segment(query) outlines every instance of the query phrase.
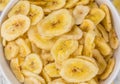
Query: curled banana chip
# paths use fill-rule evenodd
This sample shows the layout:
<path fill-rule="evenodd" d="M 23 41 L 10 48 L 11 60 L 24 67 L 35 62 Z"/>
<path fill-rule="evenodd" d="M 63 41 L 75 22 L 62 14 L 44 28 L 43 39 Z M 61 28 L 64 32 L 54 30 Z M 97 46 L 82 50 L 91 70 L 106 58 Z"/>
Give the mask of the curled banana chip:
<path fill-rule="evenodd" d="M 44 53 L 42 52 L 41 56 L 43 63 L 44 66 L 50 63 L 54 62 L 54 59 L 50 53 L 51 52 L 47 53 Z"/>
<path fill-rule="evenodd" d="M 110 47 L 105 41 L 102 37 L 98 36 L 95 38 L 95 42 L 96 46 L 101 53 L 106 56 L 110 54 L 112 50 L 111 49 Z"/>
<path fill-rule="evenodd" d="M 107 5 L 103 4 L 99 6 L 101 7 L 100 8 L 104 11 L 106 15 L 102 22 L 102 23 L 107 31 L 109 32 L 112 28 L 112 21 L 109 9 Z"/>
<path fill-rule="evenodd" d="M 115 60 L 116 59 L 112 58 L 110 60 L 109 58 L 108 64 L 106 68 L 106 69 L 102 75 L 101 73 L 100 79 L 103 80 L 104 80 L 109 77 L 113 70 L 115 65 Z"/>
<path fill-rule="evenodd" d="M 19 63 L 18 58 L 15 58 L 11 60 L 10 65 L 11 68 L 16 77 L 20 82 L 24 82 L 24 77 L 21 71 Z"/>
<path fill-rule="evenodd" d="M 100 24 L 98 24 L 97 27 L 98 29 L 101 33 L 106 42 L 110 41 L 109 40 L 108 32 L 106 31 L 104 27 Z"/>
<path fill-rule="evenodd" d="M 31 72 L 26 70 L 22 70 L 23 75 L 26 77 L 32 77 L 36 79 L 42 83 L 40 84 L 46 84 L 45 80 L 40 76 Z"/>
<path fill-rule="evenodd" d="M 52 40 L 47 39 L 43 37 L 38 33 L 37 28 L 36 26 L 32 26 L 28 32 L 28 37 L 31 42 L 35 44 L 38 48 L 42 49 L 49 50 L 51 49 L 54 43 L 54 41 Z"/>
<path fill-rule="evenodd" d="M 114 29 L 110 29 L 112 30 L 109 32 L 110 46 L 114 49 L 118 48 L 119 44 L 119 41 L 116 34 Z"/>
<path fill-rule="evenodd" d="M 98 67 L 97 63 L 93 57 L 83 56 L 76 56 L 77 58 L 85 60 L 91 62 L 93 64 L 97 67 Z"/>
<path fill-rule="evenodd" d="M 83 51 L 83 45 L 79 45 L 77 50 L 72 54 L 75 56 L 81 56 Z"/>
<path fill-rule="evenodd" d="M 94 79 L 92 79 L 88 81 L 88 84 L 100 84 Z"/>
<path fill-rule="evenodd" d="M 62 36 L 63 37 L 65 37 L 73 39 L 78 40 L 82 38 L 83 34 L 82 30 L 77 26 L 73 26 L 73 29 L 69 32 Z"/>
<path fill-rule="evenodd" d="M 41 82 L 39 82 L 36 78 L 32 77 L 26 77 L 24 81 L 24 84 L 41 84 Z"/>
<path fill-rule="evenodd" d="M 94 31 L 88 31 L 90 32 L 86 33 L 85 38 L 83 51 L 83 55 L 88 56 L 92 56 L 92 51 L 94 48 L 94 44 L 95 36 L 96 36 Z"/>
<path fill-rule="evenodd" d="M 60 78 L 53 80 L 54 81 L 47 83 L 50 84 L 68 84 L 61 78 Z"/>
<path fill-rule="evenodd" d="M 81 30 L 86 32 L 91 31 L 95 29 L 95 25 L 91 20 L 87 19 L 85 19 L 80 26 L 80 28 Z"/>
<path fill-rule="evenodd" d="M 99 69 L 98 75 L 99 74 L 101 74 L 105 71 L 107 64 L 104 58 L 97 49 L 94 49 L 93 52 L 93 57 L 96 61 L 98 65 Z"/>
<path fill-rule="evenodd" d="M 50 83 L 52 80 L 48 74 L 47 74 L 45 70 L 42 70 L 42 73 L 41 73 L 43 77 L 47 83 Z"/>

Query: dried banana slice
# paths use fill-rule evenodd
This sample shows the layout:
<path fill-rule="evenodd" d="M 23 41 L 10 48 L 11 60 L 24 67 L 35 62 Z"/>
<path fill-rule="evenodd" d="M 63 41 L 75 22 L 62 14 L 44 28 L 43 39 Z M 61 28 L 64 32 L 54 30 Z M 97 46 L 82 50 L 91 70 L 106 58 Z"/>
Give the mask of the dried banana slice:
<path fill-rule="evenodd" d="M 54 41 L 52 40 L 46 39 L 39 34 L 36 26 L 33 26 L 33 28 L 32 26 L 28 32 L 28 37 L 30 41 L 34 43 L 37 47 L 41 49 L 50 50 L 54 44 Z"/>
<path fill-rule="evenodd" d="M 44 0 L 42 4 L 41 5 L 44 10 L 50 10 L 51 11 L 61 9 L 63 6 L 64 8 L 65 3 L 66 5 L 66 0 Z"/>
<path fill-rule="evenodd" d="M 98 50 L 96 49 L 94 49 L 93 52 L 93 57 L 96 61 L 98 65 L 99 69 L 98 75 L 99 74 L 101 74 L 105 71 L 107 64 L 105 60 Z"/>
<path fill-rule="evenodd" d="M 17 56 L 18 52 L 19 52 L 19 48 L 17 44 L 14 42 L 10 42 L 5 46 L 4 50 L 5 56 L 7 60 L 10 60 Z"/>
<path fill-rule="evenodd" d="M 104 27 L 100 24 L 98 24 L 97 27 L 98 29 L 101 33 L 106 42 L 110 41 L 109 40 L 108 32 L 106 31 Z"/>
<path fill-rule="evenodd" d="M 89 0 L 78 0 L 80 1 L 76 4 L 79 5 L 86 5 L 91 1 Z"/>
<path fill-rule="evenodd" d="M 23 15 L 16 15 L 8 19 L 2 24 L 1 29 L 1 35 L 6 41 L 10 41 L 14 40 L 20 36 L 21 36 L 29 29 L 30 25 L 30 20 L 27 16 Z"/>
<path fill-rule="evenodd" d="M 112 30 L 109 32 L 110 45 L 113 49 L 117 49 L 119 45 L 119 41 L 116 34 L 114 29 L 110 29 Z"/>
<path fill-rule="evenodd" d="M 82 38 L 83 34 L 82 30 L 77 26 L 73 26 L 72 30 L 64 35 L 61 36 L 63 37 L 67 37 L 73 39 L 78 40 Z"/>
<path fill-rule="evenodd" d="M 96 46 L 101 53 L 106 56 L 110 54 L 112 50 L 111 49 L 110 47 L 105 41 L 102 37 L 98 36 L 96 36 L 95 41 Z"/>
<path fill-rule="evenodd" d="M 8 14 L 8 18 L 9 17 L 16 15 L 22 14 L 23 15 L 27 15 L 28 14 L 30 9 L 30 5 L 29 1 L 21 1 L 23 0 L 20 1 L 12 8 Z"/>
<path fill-rule="evenodd" d="M 79 0 L 66 0 L 66 3 L 65 8 L 72 8 L 77 4 Z"/>
<path fill-rule="evenodd" d="M 46 82 L 48 83 L 52 81 L 52 77 L 51 79 L 50 77 L 46 72 L 45 70 L 42 70 L 42 73 L 41 73 Z"/>
<path fill-rule="evenodd" d="M 74 21 L 72 16 L 68 10 L 66 9 L 61 9 L 56 11 L 55 11 L 50 14 L 46 17 L 40 22 L 39 23 L 37 26 L 38 27 L 38 31 L 41 36 L 45 36 L 52 37 L 61 35 L 70 31 L 73 25 Z"/>
<path fill-rule="evenodd" d="M 81 56 L 83 51 L 83 45 L 79 45 L 77 50 L 71 55 L 75 56 Z"/>
<path fill-rule="evenodd" d="M 47 64 L 44 68 L 45 72 L 51 77 L 60 77 L 59 71 L 60 72 L 58 68 L 57 70 L 55 63 L 51 63 Z"/>
<path fill-rule="evenodd" d="M 107 5 L 103 4 L 99 6 L 101 7 L 100 8 L 104 11 L 106 16 L 105 17 L 102 22 L 102 23 L 107 31 L 109 32 L 112 28 L 112 21 L 109 9 Z"/>
<path fill-rule="evenodd" d="M 51 54 L 50 55 L 50 51 L 49 53 L 45 53 L 43 54 L 42 52 L 41 56 L 43 63 L 44 66 L 50 63 L 54 62 L 54 60 Z"/>
<path fill-rule="evenodd" d="M 90 32 L 86 33 L 85 38 L 83 51 L 83 55 L 88 56 L 92 57 L 90 56 L 92 56 L 92 52 L 94 48 L 94 44 L 95 36 L 96 36 L 94 31 L 88 31 Z"/>
<path fill-rule="evenodd" d="M 73 11 L 73 15 L 75 19 L 75 24 L 80 25 L 83 21 L 85 17 L 86 17 L 89 12 L 89 10 L 90 10 L 88 6 L 79 5 L 75 7 Z"/>
<path fill-rule="evenodd" d="M 74 82 L 75 83 L 79 82 L 83 82 L 87 81 L 91 79 L 97 74 L 99 69 L 98 68 L 97 66 L 96 66 L 92 63 L 88 61 L 82 59 L 76 58 L 72 58 L 70 59 L 69 59 L 64 62 L 60 72 L 60 74 L 62 77 L 64 79 L 69 82 Z"/>
<path fill-rule="evenodd" d="M 29 11 L 28 16 L 31 20 L 31 25 L 35 25 L 43 18 L 44 14 L 43 10 L 40 6 L 32 5 L 30 7 L 30 13 Z"/>
<path fill-rule="evenodd" d="M 92 63 L 97 67 L 98 67 L 97 63 L 93 57 L 83 56 L 76 56 L 76 58 L 82 59 L 88 61 Z"/>
<path fill-rule="evenodd" d="M 26 70 L 22 70 L 23 75 L 26 77 L 33 77 L 37 79 L 37 80 L 41 82 L 41 84 L 46 84 L 45 80 L 40 76 L 31 72 Z"/>
<path fill-rule="evenodd" d="M 41 73 L 42 69 L 43 66 L 42 61 L 39 56 L 39 55 L 33 53 L 27 56 L 26 57 L 24 63 L 22 64 L 22 68 L 23 70 L 27 70 L 37 74 Z"/>
<path fill-rule="evenodd" d="M 21 71 L 19 63 L 18 58 L 13 58 L 10 63 L 10 66 L 13 72 L 16 77 L 20 82 L 24 82 L 24 77 Z"/>
<path fill-rule="evenodd" d="M 26 57 L 29 53 L 30 55 L 31 51 L 29 47 L 25 41 L 24 39 L 20 38 L 18 38 L 15 42 L 19 47 L 19 56 L 24 57 Z"/>
<path fill-rule="evenodd" d="M 104 72 L 100 77 L 101 80 L 103 80 L 107 79 L 112 72 L 114 68 L 115 64 L 115 58 L 111 58 L 108 62 L 108 64 L 105 71 Z"/>
<path fill-rule="evenodd" d="M 80 29 L 85 32 L 91 31 L 95 29 L 96 27 L 94 23 L 90 20 L 89 19 L 85 19 L 85 21 L 84 19 L 81 25 L 80 24 Z"/>
<path fill-rule="evenodd" d="M 53 81 L 48 83 L 49 84 L 69 84 L 65 82 L 62 78 L 59 78 L 54 80 Z"/>
<path fill-rule="evenodd" d="M 86 18 L 92 20 L 95 24 L 96 25 L 100 23 L 104 18 L 105 17 L 105 13 L 102 9 L 98 8 L 92 8 L 90 12 Z"/>
<path fill-rule="evenodd" d="M 51 53 L 53 57 L 56 61 L 60 61 L 61 62 L 67 59 L 78 47 L 78 41 L 76 40 L 65 38 L 61 38 L 56 41 L 58 42 L 56 42 L 51 50 Z"/>
<path fill-rule="evenodd" d="M 41 82 L 36 79 L 37 78 L 31 77 L 26 77 L 24 81 L 24 84 L 41 84 Z"/>
<path fill-rule="evenodd" d="M 100 84 L 94 79 L 92 79 L 88 81 L 88 84 Z"/>

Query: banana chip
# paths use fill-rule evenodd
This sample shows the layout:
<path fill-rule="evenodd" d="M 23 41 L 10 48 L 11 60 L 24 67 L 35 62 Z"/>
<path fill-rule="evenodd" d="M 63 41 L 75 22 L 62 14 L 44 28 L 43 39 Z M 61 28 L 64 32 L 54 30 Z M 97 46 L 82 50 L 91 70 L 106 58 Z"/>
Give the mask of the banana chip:
<path fill-rule="evenodd" d="M 119 44 L 119 41 L 116 34 L 114 29 L 110 29 L 112 30 L 109 32 L 110 46 L 114 49 L 118 48 Z"/>
<path fill-rule="evenodd" d="M 85 17 L 86 17 L 89 12 L 90 8 L 87 6 L 79 5 L 75 7 L 73 11 L 73 15 L 75 19 L 75 24 L 80 25 L 83 21 Z"/>
<path fill-rule="evenodd" d="M 110 12 L 108 6 L 104 4 L 100 5 L 100 8 L 104 11 L 106 15 L 102 22 L 102 23 L 107 31 L 109 32 L 112 28 L 112 20 Z"/>
<path fill-rule="evenodd" d="M 85 19 L 80 26 L 80 28 L 81 30 L 86 32 L 91 31 L 95 29 L 95 25 L 91 20 L 87 19 Z"/>
<path fill-rule="evenodd" d="M 8 19 L 2 24 L 1 29 L 1 35 L 6 41 L 10 41 L 14 40 L 19 37 L 23 35 L 25 33 L 26 33 L 30 26 L 30 20 L 27 16 L 23 15 L 16 15 Z"/>
<path fill-rule="evenodd" d="M 100 23 L 104 18 L 105 17 L 105 13 L 102 9 L 98 8 L 92 8 L 90 12 L 89 11 L 89 15 L 85 18 L 92 20 L 95 24 L 96 25 Z"/>
<path fill-rule="evenodd" d="M 24 77 L 21 71 L 18 58 L 15 58 L 11 60 L 10 65 L 11 68 L 16 77 L 20 82 L 24 82 Z"/>
<path fill-rule="evenodd" d="M 43 9 L 40 7 L 35 5 L 31 5 L 30 8 L 30 13 L 29 11 L 28 16 L 31 20 L 31 25 L 35 25 L 43 18 L 44 14 Z"/>
<path fill-rule="evenodd" d="M 49 75 L 44 71 L 46 70 L 42 70 L 42 73 L 41 73 L 43 77 L 47 83 L 50 83 L 52 80 Z"/>
<path fill-rule="evenodd" d="M 100 77 L 101 80 L 104 80 L 109 77 L 113 70 L 115 65 L 115 60 L 116 59 L 112 58 L 110 60 L 109 58 L 108 64 L 105 71 L 104 72 Z"/>
<path fill-rule="evenodd" d="M 81 0 L 76 4 L 79 5 L 84 5 L 88 4 L 90 0 Z"/>
<path fill-rule="evenodd" d="M 69 82 L 74 82 L 75 83 L 80 82 L 84 82 L 89 80 L 94 77 L 97 73 L 99 69 L 98 68 L 97 66 L 96 66 L 92 63 L 86 60 L 81 59 L 77 58 L 72 58 L 67 60 L 62 64 L 64 64 L 60 72 L 60 74 L 63 78 L 64 79 Z M 90 72 L 92 73 L 89 73 Z"/>
<path fill-rule="evenodd" d="M 37 74 L 41 73 L 43 65 L 41 60 L 37 54 L 31 53 L 33 54 L 31 54 L 27 56 L 26 57 L 24 63 L 22 64 L 22 68 L 23 70 L 27 70 Z"/>
<path fill-rule="evenodd" d="M 10 60 L 15 57 L 16 57 L 19 51 L 19 49 L 18 45 L 14 42 L 10 42 L 5 46 L 4 50 L 6 51 L 4 51 L 6 59 L 9 60 Z"/>
<path fill-rule="evenodd" d="M 96 36 L 94 31 L 89 31 L 87 34 L 86 32 L 84 44 L 83 55 L 88 56 L 92 56 L 92 51 L 94 48 L 94 44 L 95 36 Z"/>
<path fill-rule="evenodd" d="M 8 14 L 8 18 L 9 17 L 20 14 L 25 15 L 27 15 L 28 14 L 30 9 L 30 5 L 29 1 L 22 1 L 22 0 L 18 2 L 11 10 Z"/>
<path fill-rule="evenodd" d="M 110 41 L 109 40 L 108 32 L 106 31 L 104 27 L 100 24 L 98 24 L 97 27 L 98 29 L 101 33 L 106 42 Z"/>
<path fill-rule="evenodd" d="M 94 49 L 93 52 L 93 57 L 96 61 L 98 65 L 99 69 L 98 75 L 99 74 L 101 74 L 105 71 L 107 64 L 104 58 L 97 49 Z"/>
<path fill-rule="evenodd" d="M 105 55 L 105 56 L 110 54 L 112 50 L 110 46 L 109 47 L 109 43 L 108 45 L 103 38 L 99 36 L 98 35 L 95 39 L 95 42 L 96 46 L 100 52 L 104 55 Z"/>
<path fill-rule="evenodd" d="M 67 4 L 66 2 L 65 8 L 71 8 L 75 6 L 78 2 L 80 0 L 66 0 Z"/>
<path fill-rule="evenodd" d="M 51 77 L 60 77 L 59 72 L 60 72 L 58 68 L 57 70 L 55 63 L 51 63 L 47 64 L 44 68 L 45 72 Z"/>

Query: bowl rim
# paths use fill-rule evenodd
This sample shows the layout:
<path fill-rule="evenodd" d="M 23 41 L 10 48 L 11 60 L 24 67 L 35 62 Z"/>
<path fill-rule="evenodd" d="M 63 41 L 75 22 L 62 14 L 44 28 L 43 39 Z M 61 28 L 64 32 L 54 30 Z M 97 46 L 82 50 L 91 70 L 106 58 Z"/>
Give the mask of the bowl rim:
<path fill-rule="evenodd" d="M 6 11 L 7 13 L 9 9 L 10 10 L 13 6 L 13 5 L 19 1 L 20 0 L 10 0 L 9 4 L 5 7 L 4 11 L 1 13 L 0 20 L 0 24 L 4 21 L 3 20 L 6 15 L 5 16 L 6 13 Z M 9 84 L 13 84 L 14 83 L 13 80 L 9 80 L 12 79 L 11 77 L 10 79 L 10 75 L 9 74 L 9 78 L 7 72 L 4 71 L 2 62 L 0 60 L 0 70 L 2 74 L 8 82 Z M 112 10 L 112 14 L 114 11 L 114 13 L 116 16 L 116 17 L 120 18 L 120 17 L 116 9 L 110 1 L 111 0 L 106 0 L 106 3 L 108 3 Z M 119 71 L 120 71 L 120 67 L 118 67 L 116 71 L 115 69 L 115 71 L 112 78 L 110 78 L 109 83 L 108 82 L 106 83 L 103 82 L 102 84 L 108 84 L 112 83 L 113 81 L 116 77 Z M 1 44 L 0 45 L 0 50 L 1 56 L 5 56 L 3 54 L 3 48 Z M 118 19 L 117 23 L 120 24 L 120 19 Z M 14 84 L 20 84 L 16 79 L 16 83 Z M 100 0 L 95 0 L 99 3 L 100 2 L 101 4 Z M 120 37 L 120 34 L 117 35 Z M 120 65 L 120 61 L 119 64 L 117 65 Z M 7 71 L 10 72 L 10 71 L 11 70 Z M 7 60 L 2 60 L 5 61 Z M 11 74 L 13 75 L 12 72 Z M 2 25 L 0 25 L 0 26 L 1 26 Z M 120 41 L 120 38 L 119 39 Z M 1 50 L 1 48 L 2 48 L 2 49 Z M 120 53 L 120 52 L 119 51 L 119 53 Z M 113 72 L 112 71 L 112 73 L 113 73 Z"/>

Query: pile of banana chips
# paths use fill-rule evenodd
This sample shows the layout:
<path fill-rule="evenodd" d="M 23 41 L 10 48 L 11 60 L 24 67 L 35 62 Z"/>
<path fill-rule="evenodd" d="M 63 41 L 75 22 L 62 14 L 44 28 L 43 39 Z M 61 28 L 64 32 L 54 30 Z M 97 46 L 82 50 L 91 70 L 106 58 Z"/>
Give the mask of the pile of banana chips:
<path fill-rule="evenodd" d="M 118 47 L 119 43 L 112 21 L 110 11 L 107 5 L 105 4 L 98 5 L 94 0 L 41 0 L 37 1 L 33 0 L 30 1 L 26 0 L 19 0 L 16 5 L 14 5 L 7 15 L 8 18 L 2 23 L 1 30 L 2 42 L 5 56 L 9 64 L 12 71 L 21 84 L 79 84 L 100 84 L 100 82 L 108 78 L 112 72 L 114 68 L 115 63 L 114 52 Z M 0 10 L 5 5 L 8 0 L 3 0 L 0 3 Z"/>

